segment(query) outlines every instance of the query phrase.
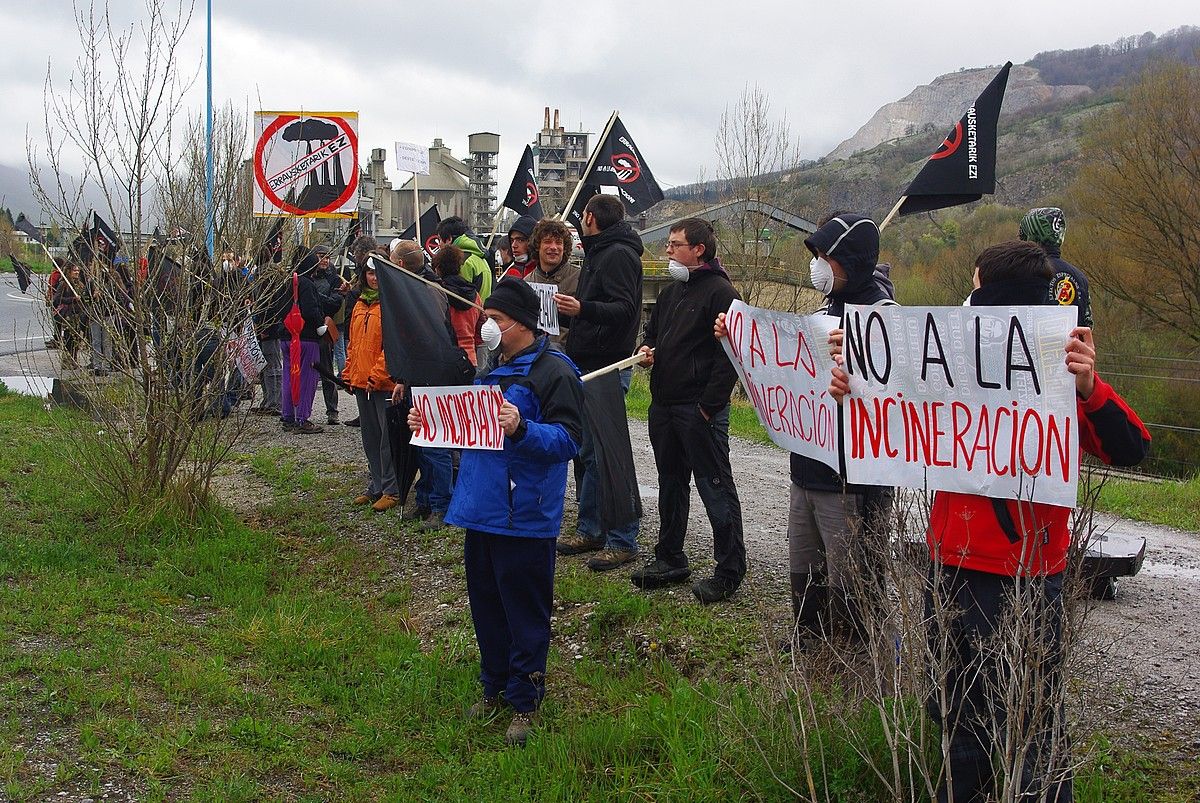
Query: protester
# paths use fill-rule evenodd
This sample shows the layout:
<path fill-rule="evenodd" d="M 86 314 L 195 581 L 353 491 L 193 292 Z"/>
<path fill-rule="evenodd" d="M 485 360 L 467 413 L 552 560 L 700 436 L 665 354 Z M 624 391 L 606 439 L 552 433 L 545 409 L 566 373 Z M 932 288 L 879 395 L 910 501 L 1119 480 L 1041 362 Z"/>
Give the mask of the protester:
<path fill-rule="evenodd" d="M 729 402 L 737 374 L 718 341 L 712 337 L 711 322 L 739 296 L 716 255 L 716 240 L 712 225 L 702 219 L 686 218 L 671 228 L 666 246 L 672 282 L 658 295 L 639 350 L 646 355 L 643 365 L 651 366 L 648 428 L 658 473 L 660 528 L 653 561 L 631 574 L 631 581 L 640 588 L 653 588 L 686 581 L 691 574 L 683 547 L 688 526 L 690 483 L 693 476 L 712 528 L 716 566 L 713 576 L 691 586 L 695 596 L 704 604 L 725 600 L 737 590 L 747 570 L 740 502 L 732 473 L 729 454 Z"/>
<path fill-rule="evenodd" d="M 472 235 L 463 219 L 457 216 L 453 216 L 440 221 L 437 228 L 437 234 L 440 246 L 455 245 L 468 254 L 462 268 L 462 276 L 474 285 L 484 301 L 491 292 L 493 272 L 484 255 L 484 251 L 477 239 Z"/>
<path fill-rule="evenodd" d="M 317 369 L 312 366 L 319 361 L 319 328 L 324 326 L 324 319 L 331 310 L 332 300 L 320 295 L 311 277 L 321 257 L 312 249 L 301 253 L 295 267 L 297 282 L 294 297 L 303 318 L 303 328 L 300 335 L 299 372 L 299 402 L 292 402 L 292 361 L 290 333 L 281 325 L 279 329 L 283 372 L 281 395 L 282 425 L 284 430 L 308 434 L 320 432 L 323 428 L 310 420 L 318 379 Z"/>
<path fill-rule="evenodd" d="M 45 304 L 49 310 L 53 329 L 53 336 L 44 341 L 44 348 L 51 350 L 59 348 L 62 340 L 61 323 L 58 316 L 54 314 L 54 294 L 62 275 L 60 265 L 56 264 L 48 277 L 45 292 Z"/>
<path fill-rule="evenodd" d="M 581 220 L 585 260 L 579 281 L 577 297 L 562 293 L 554 295 L 560 318 L 570 318 L 566 352 L 585 374 L 631 356 L 639 329 L 642 297 L 642 267 L 640 259 L 644 249 L 639 236 L 624 219 L 624 207 L 616 196 L 599 194 L 588 201 Z M 600 551 L 586 563 L 594 571 L 613 570 L 636 559 L 638 551 L 639 518 L 623 522 L 604 533 L 601 528 L 599 473 L 594 441 L 597 434 L 585 425 L 580 454 L 582 472 L 577 471 L 579 511 L 577 533 L 559 538 L 558 554 L 569 555 Z M 632 373 L 628 369 L 621 374 L 622 389 L 627 392 Z M 613 433 L 605 433 L 606 438 L 621 437 Z"/>
<path fill-rule="evenodd" d="M 445 524 L 444 517 L 449 506 L 454 482 L 453 475 L 454 456 L 452 449 L 425 447 L 417 447 L 418 466 L 420 475 L 414 486 L 414 504 L 409 517 L 420 520 L 419 530 L 430 531 L 442 528 Z M 392 249 L 391 260 L 408 271 L 429 281 L 436 281 L 437 277 L 426 264 L 424 250 L 411 240 L 399 240 Z M 450 325 L 450 307 L 446 295 L 432 288 L 416 288 L 415 293 L 424 289 L 430 304 L 437 306 L 441 317 Z M 398 402 L 406 389 L 399 386 L 393 395 L 393 402 Z"/>
<path fill-rule="evenodd" d="M 250 408 L 251 414 L 269 416 L 282 416 L 282 365 L 281 338 L 289 337 L 280 324 L 290 307 L 290 287 L 284 287 L 284 274 L 270 269 L 265 263 L 256 270 L 253 288 L 254 294 L 252 320 L 260 349 L 266 362 L 260 373 L 263 396 L 261 403 Z"/>
<path fill-rule="evenodd" d="M 466 530 L 464 557 L 468 595 L 480 654 L 482 697 L 467 711 L 470 718 L 493 716 L 505 703 L 515 712 L 505 734 L 508 744 L 524 745 L 545 692 L 546 661 L 550 642 L 556 538 L 561 525 L 566 484 L 566 463 L 577 453 L 581 435 L 582 394 L 578 371 L 570 360 L 536 332 L 540 308 L 538 295 L 521 280 L 507 279 L 500 282 L 485 303 L 490 338 L 499 337 L 500 364 L 476 383 L 500 387 L 506 397 L 499 418 L 506 437 L 503 451 L 465 450 L 447 521 Z M 421 413 L 415 407 L 407 419 L 414 433 L 421 428 Z"/>
<path fill-rule="evenodd" d="M 1065 239 L 1066 225 L 1065 216 L 1060 208 L 1053 207 L 1032 208 L 1022 219 L 1019 226 L 1019 240 L 1033 242 L 1039 245 L 1047 255 L 1053 272 L 1050 284 L 1050 297 L 1053 302 L 1065 306 L 1076 306 L 1078 313 L 1079 326 L 1093 327 L 1093 321 L 1091 313 L 1089 283 L 1082 270 L 1061 258 L 1061 248 Z"/>
<path fill-rule="evenodd" d="M 536 259 L 536 264 L 525 278 L 527 282 L 555 285 L 558 293 L 569 296 L 577 296 L 581 268 L 569 262 L 569 253 L 572 246 L 572 237 L 567 226 L 558 220 L 544 219 L 537 222 L 530 239 L 530 249 Z M 559 320 L 560 334 L 550 336 L 551 342 L 560 349 L 565 343 L 570 319 L 564 318 Z"/>
<path fill-rule="evenodd" d="M 65 369 L 78 368 L 77 353 L 87 326 L 81 295 L 83 284 L 82 273 L 78 263 L 64 263 L 64 273 L 54 287 L 50 301 L 53 316 L 59 336 L 61 365 Z"/>
<path fill-rule="evenodd" d="M 526 278 L 537 267 L 536 254 L 536 249 L 532 249 L 530 240 L 538 222 L 537 218 L 527 215 L 522 215 L 514 222 L 508 234 L 509 244 L 512 257 L 512 264 L 506 267 L 503 278 Z"/>
<path fill-rule="evenodd" d="M 939 677 L 929 699 L 930 713 L 940 722 L 947 745 L 947 765 L 938 800 L 984 801 L 996 794 L 993 755 L 1026 751 L 1020 782 L 1022 799 L 1065 801 L 1072 800 L 1071 758 L 1066 746 L 1060 688 L 1063 680 L 1064 575 L 1071 546 L 1070 508 L 1022 500 L 1007 500 L 939 490 L 934 497 L 927 538 L 934 567 L 925 600 L 931 653 Z M 1075 327 L 1065 343 L 1066 368 L 1075 378 L 1080 448 L 1110 465 L 1133 466 L 1145 457 L 1151 439 L 1142 422 L 1114 390 L 1095 373 L 1096 351 L 1090 327 Z M 969 299 L 969 306 L 1053 305 L 1045 290 L 1053 272 L 1043 252 L 1032 243 L 1008 242 L 987 248 L 976 258 L 975 289 Z M 1007 664 L 1000 642 L 1014 616 L 1032 633 L 1034 643 L 1017 645 L 1029 666 Z M 1008 721 L 1005 690 L 1021 683 L 1022 721 Z M 830 392 L 840 401 L 851 392 L 847 373 L 839 367 L 834 369 Z"/>
<path fill-rule="evenodd" d="M 353 309 L 349 329 L 353 331 L 343 377 L 352 389 L 359 410 L 361 440 L 367 460 L 370 478 L 368 489 L 354 499 L 356 505 L 371 505 L 376 512 L 387 511 L 399 503 L 397 478 L 392 453 L 387 416 L 387 411 L 395 385 L 389 374 L 383 348 L 382 325 L 377 276 L 369 264 L 364 270 L 357 301 Z"/>
<path fill-rule="evenodd" d="M 497 265 L 502 275 L 511 267 L 514 262 L 509 238 L 506 234 L 498 240 L 496 244 L 496 255 Z"/>
<path fill-rule="evenodd" d="M 459 346 L 471 361 L 472 367 L 477 365 L 476 351 L 483 343 L 480 333 L 483 317 L 476 305 L 481 304 L 481 300 L 474 286 L 460 275 L 461 267 L 467 255 L 455 245 L 442 247 L 432 260 L 433 271 L 438 275 L 440 284 L 455 295 L 447 295 L 448 312 L 452 328 Z"/>
<path fill-rule="evenodd" d="M 360 286 L 364 274 L 368 256 L 379 248 L 377 241 L 371 235 L 359 235 L 353 241 L 349 250 L 352 261 L 355 267 L 355 281 L 354 286 Z M 346 306 L 352 310 L 357 300 L 353 286 L 346 298 Z M 360 418 L 356 416 L 343 422 L 346 426 L 355 427 L 360 426 Z M 347 330 L 343 335 L 344 348 L 348 350 L 351 333 Z M 385 251 L 383 256 L 388 256 Z"/>

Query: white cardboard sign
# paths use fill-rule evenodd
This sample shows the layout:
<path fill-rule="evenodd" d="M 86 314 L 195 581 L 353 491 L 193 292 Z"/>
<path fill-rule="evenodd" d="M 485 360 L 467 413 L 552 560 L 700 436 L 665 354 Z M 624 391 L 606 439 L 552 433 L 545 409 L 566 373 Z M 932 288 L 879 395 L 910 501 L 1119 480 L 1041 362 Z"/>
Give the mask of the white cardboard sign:
<path fill-rule="evenodd" d="M 412 405 L 421 412 L 422 428 L 411 436 L 412 445 L 441 448 L 500 450 L 504 448 L 504 434 L 498 420 L 499 411 L 505 400 L 502 391 L 493 385 L 412 388 Z"/>
<path fill-rule="evenodd" d="M 538 294 L 541 305 L 538 328 L 549 335 L 560 335 L 560 326 L 558 316 L 558 310 L 553 298 L 558 291 L 558 287 L 554 284 L 529 282 L 529 286 Z"/>

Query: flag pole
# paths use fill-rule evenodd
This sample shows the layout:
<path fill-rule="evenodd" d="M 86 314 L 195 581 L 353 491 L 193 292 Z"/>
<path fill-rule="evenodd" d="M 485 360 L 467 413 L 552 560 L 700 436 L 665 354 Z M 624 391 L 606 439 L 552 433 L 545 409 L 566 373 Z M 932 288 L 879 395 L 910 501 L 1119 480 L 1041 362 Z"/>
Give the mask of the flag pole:
<path fill-rule="evenodd" d="M 34 239 L 40 245 L 53 266 L 58 272 L 60 277 L 60 281 L 65 282 L 67 287 L 78 296 L 79 294 L 71 284 L 65 273 L 58 264 L 43 241 Z"/>
<path fill-rule="evenodd" d="M 646 354 L 639 352 L 629 357 L 581 376 L 581 382 L 586 382 L 603 375 L 609 373 L 638 365 L 646 358 Z M 654 355 L 654 350 L 652 347 L 649 354 Z"/>
<path fill-rule="evenodd" d="M 619 110 L 614 110 L 611 115 L 593 151 L 567 203 L 559 210 L 554 219 L 563 220 L 572 208 L 585 181 L 592 171 L 602 143 L 606 141 L 619 114 Z"/>
<path fill-rule="evenodd" d="M 424 242 L 422 236 L 420 220 L 419 201 L 418 193 L 419 189 L 418 184 L 418 173 L 414 171 L 413 178 L 413 192 L 414 222 L 416 237 L 416 241 L 420 247 L 424 250 Z"/>
<path fill-rule="evenodd" d="M 416 274 L 378 254 L 372 253 L 369 258 L 379 261 L 439 291 L 449 297 L 455 299 L 476 309 L 483 313 L 484 309 L 481 305 L 460 296 L 441 285 Z"/>
<path fill-rule="evenodd" d="M 900 197 L 900 198 L 878 227 L 881 232 L 888 224 L 896 215 L 905 201 L 906 201 L 909 196 L 905 195 Z"/>
<path fill-rule="evenodd" d="M 208 254 L 210 261 L 215 260 L 215 231 L 214 184 L 213 127 L 212 94 L 212 0 L 207 0 L 207 29 L 206 62 L 207 82 L 206 95 L 206 241 Z"/>

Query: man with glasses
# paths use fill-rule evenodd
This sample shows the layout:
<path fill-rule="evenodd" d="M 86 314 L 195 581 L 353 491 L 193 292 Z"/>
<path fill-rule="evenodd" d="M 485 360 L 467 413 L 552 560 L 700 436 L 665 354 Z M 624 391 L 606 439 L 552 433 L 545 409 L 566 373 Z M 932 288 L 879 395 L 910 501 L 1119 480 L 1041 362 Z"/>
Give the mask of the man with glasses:
<path fill-rule="evenodd" d="M 630 575 L 635 586 L 648 589 L 686 581 L 691 574 L 683 547 L 689 519 L 690 484 L 693 477 L 712 529 L 716 566 L 713 576 L 692 585 L 693 594 L 704 605 L 729 598 L 739 586 L 747 570 L 741 507 L 732 474 L 729 453 L 729 403 L 737 373 L 712 334 L 712 322 L 739 296 L 715 254 L 716 242 L 712 225 L 698 218 L 687 218 L 670 229 L 667 246 L 668 269 L 674 281 L 659 294 L 650 317 L 640 351 L 646 356 L 642 364 L 651 367 L 648 429 L 658 472 L 660 528 L 654 560 Z"/>

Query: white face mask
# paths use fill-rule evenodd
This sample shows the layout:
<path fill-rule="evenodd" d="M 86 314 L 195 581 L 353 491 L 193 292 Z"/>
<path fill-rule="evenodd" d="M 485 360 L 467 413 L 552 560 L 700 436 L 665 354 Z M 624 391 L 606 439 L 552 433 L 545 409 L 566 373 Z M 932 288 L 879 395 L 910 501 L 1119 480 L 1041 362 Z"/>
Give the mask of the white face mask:
<path fill-rule="evenodd" d="M 670 259 L 667 270 L 672 279 L 685 282 L 689 279 L 691 272 L 687 266 L 685 266 L 673 259 Z"/>
<path fill-rule="evenodd" d="M 223 270 L 227 271 L 229 270 L 231 265 L 229 260 L 223 260 L 222 264 L 222 268 Z"/>
<path fill-rule="evenodd" d="M 511 329 L 515 322 L 502 331 L 494 319 L 488 318 L 483 323 L 481 329 L 481 338 L 485 346 L 489 351 L 493 351 L 499 347 L 503 333 Z"/>
<path fill-rule="evenodd" d="M 962 303 L 962 306 L 967 307 L 971 306 L 971 300 L 972 294 L 969 294 L 966 298 Z"/>
<path fill-rule="evenodd" d="M 810 260 L 809 266 L 811 282 L 816 290 L 827 296 L 834 291 L 835 277 L 831 265 L 823 258 L 815 257 Z"/>
<path fill-rule="evenodd" d="M 524 264 L 528 262 L 529 256 L 527 253 L 513 257 L 516 264 Z"/>

